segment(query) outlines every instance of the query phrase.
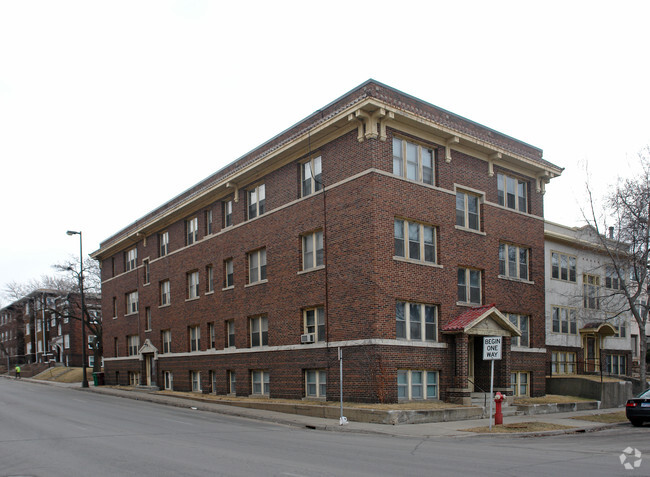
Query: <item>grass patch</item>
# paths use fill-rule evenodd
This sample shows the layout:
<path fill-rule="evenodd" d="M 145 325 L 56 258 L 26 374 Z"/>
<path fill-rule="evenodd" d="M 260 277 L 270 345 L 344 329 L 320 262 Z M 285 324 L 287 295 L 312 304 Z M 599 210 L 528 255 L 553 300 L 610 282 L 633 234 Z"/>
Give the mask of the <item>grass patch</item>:
<path fill-rule="evenodd" d="M 573 429 L 576 427 L 542 422 L 521 422 L 519 423 L 506 424 L 497 426 L 492 426 L 492 430 L 490 431 L 489 426 L 485 426 L 466 429 L 461 429 L 461 431 L 480 433 L 501 433 L 499 434 L 510 433 L 538 432 Z"/>
<path fill-rule="evenodd" d="M 527 398 L 518 398 L 514 399 L 514 404 L 544 404 L 565 403 L 569 403 L 583 401 L 592 401 L 591 399 L 580 397 L 573 396 L 555 395 L 549 394 L 544 396 L 539 397 Z"/>
<path fill-rule="evenodd" d="M 83 368 L 69 367 L 52 367 L 54 368 L 49 368 L 33 377 L 33 379 L 47 381 L 52 381 L 66 383 L 74 383 L 82 381 Z M 92 368 L 87 368 L 87 378 L 92 381 Z"/>
<path fill-rule="evenodd" d="M 624 411 L 617 411 L 619 412 L 603 413 L 582 416 L 578 416 L 572 417 L 572 419 L 602 423 L 616 423 L 627 422 L 627 418 Z"/>

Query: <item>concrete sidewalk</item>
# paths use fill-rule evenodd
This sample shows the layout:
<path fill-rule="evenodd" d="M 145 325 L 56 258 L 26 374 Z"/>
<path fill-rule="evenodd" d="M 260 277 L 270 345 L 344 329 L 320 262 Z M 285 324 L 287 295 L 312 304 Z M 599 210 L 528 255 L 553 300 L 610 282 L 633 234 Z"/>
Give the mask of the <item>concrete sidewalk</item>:
<path fill-rule="evenodd" d="M 69 388 L 91 393 L 108 395 L 154 403 L 217 413 L 227 415 L 259 420 L 303 428 L 333 431 L 381 434 L 389 436 L 422 438 L 437 437 L 492 437 L 535 436 L 590 432 L 613 427 L 631 425 L 627 423 L 606 424 L 578 419 L 582 416 L 619 412 L 622 408 L 580 411 L 550 414 L 512 416 L 504 418 L 504 425 L 525 422 L 540 422 L 557 425 L 571 426 L 571 429 L 535 432 L 509 433 L 478 433 L 466 431 L 471 428 L 489 426 L 490 419 L 482 419 L 415 424 L 386 425 L 361 422 L 350 422 L 343 426 L 339 425 L 339 420 L 329 419 L 257 409 L 237 407 L 219 403 L 195 400 L 182 397 L 158 394 L 145 390 L 112 388 L 104 386 L 84 388 L 78 383 L 62 383 L 24 378 L 21 381 Z"/>

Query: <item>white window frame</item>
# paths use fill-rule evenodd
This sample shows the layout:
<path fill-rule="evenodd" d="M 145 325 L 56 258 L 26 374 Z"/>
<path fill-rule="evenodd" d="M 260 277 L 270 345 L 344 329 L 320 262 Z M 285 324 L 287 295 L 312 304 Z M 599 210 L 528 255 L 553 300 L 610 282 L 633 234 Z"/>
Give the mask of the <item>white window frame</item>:
<path fill-rule="evenodd" d="M 456 227 L 458 227 L 466 230 L 481 231 L 481 195 L 460 189 L 456 191 Z M 475 200 L 476 206 L 476 212 L 470 212 L 470 205 L 472 205 Z M 471 221 L 472 217 L 476 217 L 476 222 L 475 226 L 472 226 Z"/>
<path fill-rule="evenodd" d="M 324 369 L 312 369 L 310 370 L 305 370 L 305 395 L 307 398 L 318 399 L 326 399 L 327 381 L 327 371 Z"/>
<path fill-rule="evenodd" d="M 127 335 L 127 356 L 137 356 L 139 351 L 140 343 L 140 339 L 139 335 Z"/>
<path fill-rule="evenodd" d="M 587 309 L 593 309 L 597 310 L 600 309 L 600 276 L 595 274 L 583 273 L 583 307 Z"/>
<path fill-rule="evenodd" d="M 69 334 L 65 334 L 64 337 L 64 349 L 70 349 L 70 336 Z"/>
<path fill-rule="evenodd" d="M 225 348 L 234 348 L 236 347 L 235 323 L 233 319 L 225 321 L 226 325 Z"/>
<path fill-rule="evenodd" d="M 136 386 L 140 385 L 140 373 L 135 371 L 130 371 L 128 372 L 129 384 L 131 386 Z"/>
<path fill-rule="evenodd" d="M 194 243 L 198 241 L 198 217 L 193 217 L 193 218 L 186 220 L 186 246 L 192 245 Z"/>
<path fill-rule="evenodd" d="M 497 173 L 497 179 L 498 201 L 499 205 L 514 210 L 527 213 L 529 200 L 528 201 L 529 192 L 528 194 L 529 187 L 528 182 L 502 173 Z M 514 191 L 511 194 L 511 187 L 514 187 Z M 523 197 L 521 196 L 523 187 Z"/>
<path fill-rule="evenodd" d="M 267 281 L 266 270 L 266 248 L 262 248 L 248 253 L 249 273 L 249 284 L 252 284 Z"/>
<path fill-rule="evenodd" d="M 187 273 L 187 299 L 190 300 L 195 299 L 200 297 L 200 291 L 199 274 L 198 270 Z"/>
<path fill-rule="evenodd" d="M 515 346 L 529 348 L 530 346 L 530 316 L 522 314 L 506 313 L 506 315 L 511 323 L 523 334 L 520 336 L 512 336 L 511 341 L 511 346 Z"/>
<path fill-rule="evenodd" d="M 224 228 L 227 228 L 233 225 L 232 219 L 233 209 L 233 200 L 227 200 L 229 201 L 224 201 Z"/>
<path fill-rule="evenodd" d="M 551 333 L 561 334 L 578 335 L 577 322 L 577 309 L 568 307 L 552 305 L 551 310 Z"/>
<path fill-rule="evenodd" d="M 192 352 L 200 351 L 200 325 L 189 326 L 189 351 Z"/>
<path fill-rule="evenodd" d="M 134 314 L 139 311 L 139 303 L 138 290 L 132 291 L 126 294 L 126 315 Z"/>
<path fill-rule="evenodd" d="M 152 318 L 151 311 L 150 307 L 146 307 L 145 310 L 145 331 L 151 331 L 152 322 Z"/>
<path fill-rule="evenodd" d="M 212 209 L 209 209 L 205 211 L 205 221 L 206 235 L 211 235 L 213 232 L 213 213 Z"/>
<path fill-rule="evenodd" d="M 228 383 L 228 394 L 235 395 L 236 395 L 236 372 L 231 370 L 230 369 L 227 373 Z"/>
<path fill-rule="evenodd" d="M 394 218 L 394 256 L 423 263 L 437 264 L 437 232 L 434 226 L 398 218 Z M 427 232 L 431 233 L 431 240 L 427 241 Z M 429 254 L 430 259 L 426 258 Z"/>
<path fill-rule="evenodd" d="M 268 346 L 268 319 L 266 315 L 257 316 L 249 318 L 250 340 L 250 348 Z"/>
<path fill-rule="evenodd" d="M 409 369 L 398 369 L 397 374 L 397 380 L 398 400 L 403 401 L 439 399 L 439 375 L 438 371 L 431 370 Z"/>
<path fill-rule="evenodd" d="M 571 283 L 577 283 L 577 257 L 575 256 L 559 252 L 551 251 L 551 279 L 559 280 Z"/>
<path fill-rule="evenodd" d="M 307 161 L 301 163 L 301 196 L 305 197 L 321 190 L 323 186 L 322 183 L 322 160 L 320 155 Z"/>
<path fill-rule="evenodd" d="M 191 382 L 192 392 L 202 392 L 201 383 L 201 372 L 196 370 L 191 370 L 190 373 L 190 378 Z"/>
<path fill-rule="evenodd" d="M 127 272 L 132 270 L 136 268 L 137 264 L 137 247 L 134 247 L 130 249 L 125 253 L 125 271 Z"/>
<path fill-rule="evenodd" d="M 228 259 L 224 260 L 224 289 L 228 289 L 234 287 L 234 271 L 233 258 Z"/>
<path fill-rule="evenodd" d="M 270 376 L 268 371 L 264 370 L 251 370 L 251 387 L 252 395 L 257 395 L 270 396 Z"/>
<path fill-rule="evenodd" d="M 514 397 L 521 397 L 530 396 L 530 371 L 522 371 L 516 370 L 511 372 L 511 387 Z M 522 387 L 525 387 L 525 391 L 522 393 Z M 525 377 L 525 381 L 521 379 Z"/>
<path fill-rule="evenodd" d="M 214 269 L 213 265 L 207 265 L 206 268 L 206 293 L 210 293 L 214 291 Z"/>
<path fill-rule="evenodd" d="M 173 390 L 173 373 L 170 371 L 164 371 L 163 374 L 164 380 L 163 378 L 164 384 L 164 389 L 167 390 Z"/>
<path fill-rule="evenodd" d="M 172 340 L 171 331 L 172 330 L 168 329 L 166 330 L 162 330 L 161 332 L 162 350 L 162 354 L 171 353 L 171 348 Z"/>
<path fill-rule="evenodd" d="M 170 280 L 164 280 L 160 282 L 160 301 L 159 306 L 167 306 L 171 304 Z"/>
<path fill-rule="evenodd" d="M 142 264 L 143 262 L 144 273 L 144 277 L 143 277 L 145 285 L 150 283 L 150 266 L 149 259 L 143 259 Z"/>
<path fill-rule="evenodd" d="M 313 232 L 302 236 L 302 246 L 303 270 L 308 270 L 324 266 L 324 255 L 323 232 L 322 230 L 317 230 Z"/>
<path fill-rule="evenodd" d="M 428 342 L 437 342 L 438 338 L 438 307 L 434 305 L 403 301 L 397 301 L 395 310 L 396 320 L 396 339 L 401 340 Z M 433 322 L 427 320 L 432 316 L 426 312 L 431 312 L 433 318 Z"/>
<path fill-rule="evenodd" d="M 250 220 L 257 217 L 263 215 L 266 211 L 265 200 L 265 184 L 261 184 L 247 191 L 248 220 Z"/>
<path fill-rule="evenodd" d="M 615 267 L 612 265 L 607 265 L 605 268 L 605 288 L 615 290 L 622 290 L 623 288 L 621 281 Z"/>
<path fill-rule="evenodd" d="M 169 252 L 169 231 L 165 231 L 159 234 L 158 233 L 159 243 L 159 256 L 161 257 L 166 256 Z"/>
<path fill-rule="evenodd" d="M 552 351 L 551 356 L 551 369 L 552 375 L 572 375 L 577 374 L 577 356 L 576 352 L 564 351 Z"/>
<path fill-rule="evenodd" d="M 529 272 L 530 268 L 529 261 L 529 248 L 515 245 L 508 243 L 499 243 L 499 276 L 511 279 L 522 280 L 529 281 Z M 514 261 L 510 260 L 512 259 L 511 254 L 514 253 Z"/>
<path fill-rule="evenodd" d="M 216 334 L 215 323 L 211 322 L 212 323 L 208 323 L 208 340 L 209 338 L 208 344 L 210 349 L 215 349 L 216 347 Z"/>
<path fill-rule="evenodd" d="M 458 304 L 482 305 L 482 270 L 464 267 L 459 267 L 458 270 L 457 292 Z M 472 277 L 478 275 L 478 279 L 479 301 L 471 301 L 472 294 L 472 290 L 477 288 L 476 286 L 472 287 Z M 459 293 L 462 285 L 460 281 L 461 274 L 464 274 L 464 284 L 466 301 L 461 300 Z"/>
<path fill-rule="evenodd" d="M 435 172 L 436 150 L 430 147 L 424 146 L 399 138 L 395 137 L 392 144 L 393 150 L 393 174 L 407 179 L 431 185 L 435 185 Z M 431 162 L 430 173 L 424 166 L 424 159 L 428 153 Z"/>
<path fill-rule="evenodd" d="M 303 310 L 303 332 L 306 334 L 314 334 L 314 341 L 316 342 L 325 341 L 326 335 L 324 307 L 311 307 Z"/>

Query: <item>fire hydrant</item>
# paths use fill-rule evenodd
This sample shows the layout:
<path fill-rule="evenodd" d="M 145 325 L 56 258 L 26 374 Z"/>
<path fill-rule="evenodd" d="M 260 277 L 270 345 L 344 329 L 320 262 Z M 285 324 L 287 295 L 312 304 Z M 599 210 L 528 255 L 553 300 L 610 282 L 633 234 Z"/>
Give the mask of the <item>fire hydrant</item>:
<path fill-rule="evenodd" d="M 501 392 L 496 392 L 494 400 L 496 404 L 496 408 L 494 417 L 495 421 L 494 420 L 495 425 L 503 425 L 502 403 L 505 397 L 505 396 L 500 393 Z"/>

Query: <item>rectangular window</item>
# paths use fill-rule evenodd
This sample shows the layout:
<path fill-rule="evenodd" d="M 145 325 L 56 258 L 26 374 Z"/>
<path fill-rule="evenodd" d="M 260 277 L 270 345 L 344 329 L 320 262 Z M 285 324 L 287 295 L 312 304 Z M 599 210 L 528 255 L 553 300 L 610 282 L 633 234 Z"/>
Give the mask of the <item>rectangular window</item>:
<path fill-rule="evenodd" d="M 206 292 L 213 292 L 214 290 L 214 270 L 212 265 L 208 265 L 207 267 L 206 265 Z"/>
<path fill-rule="evenodd" d="M 260 316 L 258 317 L 250 318 L 249 322 L 250 328 L 250 346 L 253 347 L 265 346 L 268 345 L 268 321 L 266 316 Z"/>
<path fill-rule="evenodd" d="M 499 205 L 516 210 L 527 212 L 528 200 L 528 183 L 524 181 L 499 173 L 497 175 L 498 201 Z"/>
<path fill-rule="evenodd" d="M 187 273 L 187 299 L 193 299 L 198 298 L 200 294 L 199 285 L 199 271 L 194 271 Z"/>
<path fill-rule="evenodd" d="M 326 398 L 327 378 L 326 370 L 305 370 L 305 395 L 309 398 Z"/>
<path fill-rule="evenodd" d="M 231 259 L 224 260 L 224 288 L 229 288 L 234 286 L 233 262 L 232 257 Z"/>
<path fill-rule="evenodd" d="M 235 371 L 229 371 L 227 372 L 228 380 L 228 394 L 236 395 L 236 375 Z"/>
<path fill-rule="evenodd" d="M 555 375 L 576 374 L 576 352 L 553 351 L 552 353 L 551 366 L 552 374 Z"/>
<path fill-rule="evenodd" d="M 138 291 L 133 291 L 126 294 L 126 314 L 132 314 L 138 312 Z"/>
<path fill-rule="evenodd" d="M 394 236 L 395 256 L 422 262 L 436 263 L 436 229 L 432 226 L 411 222 L 401 219 L 394 219 Z"/>
<path fill-rule="evenodd" d="M 216 348 L 216 337 L 215 324 L 213 323 L 209 323 L 208 325 L 209 341 L 209 347 L 212 349 Z"/>
<path fill-rule="evenodd" d="M 621 338 L 625 338 L 627 333 L 627 324 L 625 318 L 620 317 L 615 327 L 616 329 L 616 335 L 615 333 L 614 337 Z"/>
<path fill-rule="evenodd" d="M 596 275 L 588 274 L 583 274 L 583 304 L 584 308 L 593 309 L 600 309 L 599 291 L 600 287 L 600 277 Z"/>
<path fill-rule="evenodd" d="M 169 241 L 169 235 L 168 231 L 166 231 L 159 234 L 158 233 L 159 247 L 159 256 L 162 257 L 168 254 L 169 250 L 168 251 Z"/>
<path fill-rule="evenodd" d="M 212 370 L 209 372 L 209 376 L 211 385 L 211 392 L 215 394 L 217 393 L 217 381 L 216 372 Z"/>
<path fill-rule="evenodd" d="M 435 150 L 425 147 L 397 138 L 393 138 L 393 174 L 412 180 L 432 185 L 434 184 L 434 168 Z"/>
<path fill-rule="evenodd" d="M 511 339 L 511 346 L 530 347 L 529 332 L 529 317 L 525 315 L 514 314 L 508 313 L 507 316 L 512 324 L 516 326 L 521 333 L 520 337 L 513 336 Z"/>
<path fill-rule="evenodd" d="M 205 213 L 205 221 L 206 235 L 211 235 L 213 232 L 213 214 L 212 210 L 206 210 Z"/>
<path fill-rule="evenodd" d="M 605 287 L 609 289 L 619 290 L 623 288 L 621 280 L 619 279 L 619 275 L 616 270 L 614 266 L 609 265 L 606 266 L 605 279 Z"/>
<path fill-rule="evenodd" d="M 499 244 L 499 274 L 506 277 L 524 280 L 528 280 L 529 278 L 528 272 L 529 268 L 529 249 L 506 243 Z"/>
<path fill-rule="evenodd" d="M 233 206 L 233 202 L 234 201 L 230 200 L 224 202 L 224 228 L 230 227 L 233 223 L 232 220 Z"/>
<path fill-rule="evenodd" d="M 140 383 L 140 374 L 139 372 L 135 372 L 129 371 L 128 373 L 129 385 L 132 386 L 138 386 Z"/>
<path fill-rule="evenodd" d="M 398 400 L 411 400 L 438 399 L 438 371 L 409 370 L 397 370 Z"/>
<path fill-rule="evenodd" d="M 460 227 L 480 231 L 480 219 L 479 196 L 467 192 L 457 191 L 456 196 L 456 225 Z"/>
<path fill-rule="evenodd" d="M 163 376 L 164 374 L 164 389 L 167 390 L 173 390 L 173 376 L 172 372 L 168 371 L 164 371 Z"/>
<path fill-rule="evenodd" d="M 69 334 L 65 334 L 67 335 L 64 335 L 64 349 L 69 349 L 70 347 L 70 338 Z"/>
<path fill-rule="evenodd" d="M 149 284 L 150 282 L 150 270 L 149 261 L 150 260 L 147 259 L 143 260 L 144 276 L 144 284 Z"/>
<path fill-rule="evenodd" d="M 191 352 L 200 350 L 200 326 L 190 326 L 189 329 L 189 349 Z"/>
<path fill-rule="evenodd" d="M 481 282 L 481 272 L 478 270 L 463 268 L 458 268 L 458 284 L 457 288 L 458 292 L 458 302 L 471 304 L 480 305 L 482 301 Z"/>
<path fill-rule="evenodd" d="M 198 217 L 193 218 L 186 221 L 186 245 L 191 245 L 197 241 L 198 241 Z"/>
<path fill-rule="evenodd" d="M 119 357 L 119 353 L 118 338 L 116 337 L 114 337 L 114 357 Z"/>
<path fill-rule="evenodd" d="M 170 286 L 170 280 L 165 280 L 160 283 L 160 306 L 165 306 L 169 305 L 171 301 Z"/>
<path fill-rule="evenodd" d="M 190 376 L 192 388 L 192 392 L 200 392 L 202 391 L 201 386 L 201 378 L 200 371 L 190 371 Z"/>
<path fill-rule="evenodd" d="M 396 304 L 396 338 L 417 341 L 437 341 L 437 306 L 398 301 Z"/>
<path fill-rule="evenodd" d="M 235 348 L 235 324 L 234 320 L 229 320 L 225 322 L 226 331 L 225 335 L 226 339 L 225 346 L 227 348 Z"/>
<path fill-rule="evenodd" d="M 322 172 L 321 157 L 319 156 L 301 164 L 302 192 L 303 197 L 307 196 L 322 189 L 322 183 L 321 176 Z"/>
<path fill-rule="evenodd" d="M 551 252 L 551 278 L 566 281 L 573 282 L 577 282 L 577 261 L 576 257 L 556 252 Z"/>
<path fill-rule="evenodd" d="M 252 189 L 247 191 L 248 203 L 248 218 L 249 220 L 261 215 L 265 213 L 265 186 L 266 185 L 262 184 Z"/>
<path fill-rule="evenodd" d="M 308 270 L 317 267 L 322 266 L 324 262 L 323 237 L 323 232 L 320 230 L 302 237 L 303 257 L 303 270 Z"/>
<path fill-rule="evenodd" d="M 555 333 L 570 334 L 577 335 L 577 313 L 575 309 L 566 307 L 552 306 L 552 332 Z"/>
<path fill-rule="evenodd" d="M 146 307 L 145 310 L 145 331 L 151 331 L 152 327 L 152 318 L 151 311 L 150 307 Z"/>
<path fill-rule="evenodd" d="M 266 249 L 264 248 L 255 251 L 248 254 L 249 269 L 249 284 L 250 284 L 266 280 Z"/>
<path fill-rule="evenodd" d="M 132 248 L 125 253 L 125 271 L 129 271 L 132 270 L 136 268 L 137 260 L 137 248 Z"/>
<path fill-rule="evenodd" d="M 303 310 L 304 325 L 303 330 L 305 334 L 314 334 L 314 342 L 325 341 L 325 324 L 324 307 L 318 307 Z"/>
<path fill-rule="evenodd" d="M 262 395 L 269 396 L 269 372 L 267 371 L 255 370 L 251 372 L 252 392 L 253 395 Z"/>
<path fill-rule="evenodd" d="M 610 374 L 623 376 L 627 374 L 627 359 L 626 355 L 612 354 L 606 354 L 606 372 Z"/>
<path fill-rule="evenodd" d="M 127 337 L 127 355 L 130 356 L 136 356 L 138 353 L 140 343 L 139 336 L 137 335 L 130 335 L 128 336 Z"/>
<path fill-rule="evenodd" d="M 518 397 L 529 396 L 529 372 L 523 371 L 515 371 L 511 373 L 511 388 L 514 396 Z"/>
<path fill-rule="evenodd" d="M 171 330 L 162 330 L 161 333 L 162 349 L 162 353 L 170 353 L 171 351 Z"/>

